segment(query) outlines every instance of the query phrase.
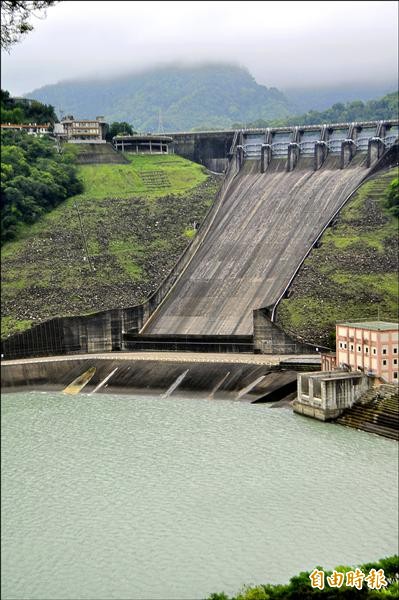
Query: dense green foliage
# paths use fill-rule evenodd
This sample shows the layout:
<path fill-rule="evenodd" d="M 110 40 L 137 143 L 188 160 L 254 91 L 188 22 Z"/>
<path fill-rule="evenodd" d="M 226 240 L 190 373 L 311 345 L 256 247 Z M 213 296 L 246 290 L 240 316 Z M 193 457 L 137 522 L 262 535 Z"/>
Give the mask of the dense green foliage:
<path fill-rule="evenodd" d="M 393 92 L 378 100 L 371 100 L 364 102 L 358 100 L 345 103 L 336 103 L 330 108 L 321 112 L 312 110 L 303 115 L 290 117 L 272 121 L 267 121 L 261 118 L 246 125 L 249 127 L 259 127 L 297 125 L 308 125 L 326 123 L 336 123 L 377 120 L 392 119 L 398 119 L 398 92 Z M 245 125 L 242 122 L 233 124 L 235 128 L 240 128 Z"/>
<path fill-rule="evenodd" d="M 367 576 L 372 569 L 378 570 L 382 569 L 388 585 L 378 590 L 369 588 L 366 581 L 362 581 L 362 588 L 350 587 L 344 584 L 338 588 L 329 586 L 327 578 L 333 572 L 316 567 L 325 572 L 325 586 L 323 590 L 311 587 L 310 572 L 302 572 L 298 575 L 291 578 L 289 584 L 275 585 L 270 584 L 246 587 L 235 596 L 230 597 L 224 593 L 214 593 L 206 600 L 305 600 L 309 598 L 320 598 L 320 600 L 334 600 L 338 598 L 345 600 L 356 600 L 378 598 L 384 598 L 391 599 L 399 597 L 399 555 L 394 555 L 377 561 L 358 566 L 360 570 Z M 337 566 L 336 571 L 344 574 L 356 568 L 345 566 Z"/>
<path fill-rule="evenodd" d="M 72 147 L 66 147 L 63 153 L 59 154 L 51 140 L 33 137 L 23 132 L 9 132 L 2 132 L 1 141 L 1 239 L 2 243 L 16 237 L 19 229 L 23 223 L 30 224 L 36 221 L 41 215 L 50 210 L 70 196 L 79 193 L 82 189 L 82 185 L 77 176 Z"/>
<path fill-rule="evenodd" d="M 294 111 L 283 94 L 275 88 L 268 88 L 257 83 L 246 69 L 228 65 L 209 65 L 189 68 L 177 67 L 159 68 L 110 80 L 76 81 L 67 81 L 43 87 L 29 94 L 28 96 L 64 109 L 78 117 L 94 117 L 101 114 L 109 121 L 125 121 L 136 124 L 137 129 L 145 132 L 158 131 L 160 110 L 164 131 L 178 131 L 196 128 L 229 128 L 233 122 L 248 122 L 257 118 L 269 120 L 286 117 Z"/>
<path fill-rule="evenodd" d="M 388 189 L 387 196 L 387 203 L 388 207 L 391 211 L 394 216 L 399 217 L 399 178 L 395 178 L 391 183 Z"/>
<path fill-rule="evenodd" d="M 0 95 L 0 111 L 1 123 L 10 123 L 15 124 L 30 123 L 45 124 L 49 123 L 53 124 L 58 120 L 53 106 L 43 104 L 37 101 L 31 101 L 20 99 L 18 100 L 11 98 L 9 92 L 5 90 L 1 90 Z"/>
<path fill-rule="evenodd" d="M 114 136 L 121 135 L 132 135 L 134 132 L 132 127 L 129 123 L 125 122 L 112 122 L 107 132 L 106 137 L 107 141 L 111 141 Z"/>

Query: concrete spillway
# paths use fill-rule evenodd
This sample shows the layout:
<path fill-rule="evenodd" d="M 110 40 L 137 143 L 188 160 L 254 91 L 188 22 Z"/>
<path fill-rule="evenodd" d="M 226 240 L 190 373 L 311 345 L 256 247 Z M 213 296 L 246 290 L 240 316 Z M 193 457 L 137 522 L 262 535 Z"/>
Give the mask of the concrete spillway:
<path fill-rule="evenodd" d="M 286 172 L 286 159 L 273 159 L 264 173 L 260 173 L 259 161 L 246 161 L 240 171 L 233 177 L 220 199 L 216 216 L 189 264 L 169 293 L 142 330 L 144 334 L 229 335 L 251 335 L 253 331 L 253 309 L 276 304 L 302 260 L 326 225 L 367 174 L 365 154 L 357 154 L 347 168 L 340 169 L 340 156 L 329 155 L 321 169 L 313 171 L 313 158 L 301 157 L 294 171 Z"/>

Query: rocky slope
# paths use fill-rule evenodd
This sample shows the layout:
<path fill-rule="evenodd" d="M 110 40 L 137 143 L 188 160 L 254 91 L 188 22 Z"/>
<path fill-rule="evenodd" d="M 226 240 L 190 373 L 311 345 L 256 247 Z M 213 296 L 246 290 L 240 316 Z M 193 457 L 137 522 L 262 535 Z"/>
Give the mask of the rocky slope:
<path fill-rule="evenodd" d="M 169 272 L 194 233 L 193 223 L 200 223 L 215 197 L 222 177 L 204 171 L 202 167 L 176 156 L 168 157 L 135 157 L 129 165 L 91 165 L 79 167 L 87 182 L 84 195 L 70 199 L 25 231 L 22 238 L 4 246 L 2 254 L 2 338 L 52 317 L 83 314 L 113 308 L 134 306 L 150 295 Z M 162 188 L 154 187 L 154 176 L 147 184 L 145 174 L 163 173 Z M 110 195 L 110 173 L 115 175 L 115 195 Z M 132 190 L 140 188 L 138 192 L 126 192 L 128 184 Z M 125 189 L 120 183 L 127 179 Z"/>
<path fill-rule="evenodd" d="M 398 221 L 386 207 L 386 195 L 389 184 L 397 175 L 397 169 L 390 169 L 374 176 L 360 187 L 341 212 L 332 227 L 327 230 L 320 240 L 320 246 L 312 251 L 300 270 L 288 292 L 289 297 L 280 302 L 277 312 L 277 321 L 286 330 L 292 333 L 297 339 L 310 341 L 316 344 L 334 345 L 335 322 L 342 320 L 362 320 L 367 319 L 396 320 L 398 313 Z"/>

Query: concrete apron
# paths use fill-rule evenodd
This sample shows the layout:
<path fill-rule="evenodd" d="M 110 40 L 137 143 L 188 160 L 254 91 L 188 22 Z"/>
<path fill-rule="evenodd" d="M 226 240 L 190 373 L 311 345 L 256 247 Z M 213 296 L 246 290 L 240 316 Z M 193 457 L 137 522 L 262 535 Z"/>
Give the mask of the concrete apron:
<path fill-rule="evenodd" d="M 130 394 L 134 393 L 166 396 L 179 394 L 212 399 L 233 399 L 246 402 L 281 400 L 296 390 L 296 372 L 292 369 L 280 369 L 279 360 L 287 357 L 268 357 L 220 355 L 191 355 L 187 353 L 159 353 L 155 356 L 150 353 L 140 354 L 120 354 L 56 357 L 3 361 L 1 367 L 2 389 L 4 393 L 33 390 L 52 391 L 62 391 L 68 387 L 86 393 L 103 393 Z M 85 383 L 80 389 L 77 384 Z M 90 370 L 90 377 L 84 376 Z"/>

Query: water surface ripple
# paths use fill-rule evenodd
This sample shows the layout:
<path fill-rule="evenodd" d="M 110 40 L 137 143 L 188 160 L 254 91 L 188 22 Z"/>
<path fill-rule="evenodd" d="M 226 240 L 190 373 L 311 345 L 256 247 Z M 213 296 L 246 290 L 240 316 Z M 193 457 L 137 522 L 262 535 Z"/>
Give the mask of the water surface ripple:
<path fill-rule="evenodd" d="M 2 597 L 6 599 L 96 600 L 115 599 L 172 600 L 200 599 L 215 591 L 237 592 L 244 583 L 284 582 L 299 571 L 319 565 L 330 567 L 345 563 L 354 564 L 373 560 L 397 551 L 398 459 L 396 442 L 335 425 L 321 423 L 292 414 L 290 410 L 235 402 L 171 397 L 166 399 L 98 394 L 67 397 L 62 394 L 32 392 L 2 396 Z"/>

